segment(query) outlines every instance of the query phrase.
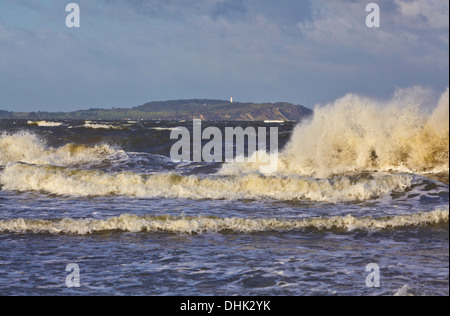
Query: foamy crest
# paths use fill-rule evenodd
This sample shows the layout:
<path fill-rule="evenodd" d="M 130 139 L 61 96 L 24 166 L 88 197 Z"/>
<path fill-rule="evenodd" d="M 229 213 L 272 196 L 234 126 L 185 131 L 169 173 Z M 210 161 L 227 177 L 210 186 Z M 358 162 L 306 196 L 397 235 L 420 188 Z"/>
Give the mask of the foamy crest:
<path fill-rule="evenodd" d="M 416 296 L 413 293 L 413 289 L 409 286 L 408 285 L 404 285 L 403 287 L 396 291 L 396 293 L 392 296 L 405 297 L 409 297 Z"/>
<path fill-rule="evenodd" d="M 84 163 L 98 162 L 121 153 L 107 145 L 99 145 L 92 147 L 82 145 L 68 144 L 56 149 L 48 147 L 43 139 L 32 133 L 28 132 L 20 132 L 13 134 L 3 133 L 0 137 L 0 165 L 5 165 L 9 163 L 20 162 L 35 164 L 50 164 L 58 166 L 65 166 Z"/>
<path fill-rule="evenodd" d="M 90 121 L 86 121 L 83 127 L 93 129 L 125 129 L 125 127 L 121 126 L 107 124 L 103 124 L 95 123 Z"/>
<path fill-rule="evenodd" d="M 170 128 L 158 127 L 152 127 L 149 129 L 159 131 L 172 131 L 177 130 L 180 128 L 174 127 Z"/>
<path fill-rule="evenodd" d="M 58 127 L 62 125 L 62 123 L 58 122 L 40 121 L 28 121 L 27 124 L 29 125 L 33 125 L 41 127 Z"/>
<path fill-rule="evenodd" d="M 426 115 L 430 103 L 427 92 L 420 88 L 399 90 L 390 101 L 381 101 L 350 94 L 324 107 L 317 106 L 312 120 L 296 127 L 289 143 L 279 155 L 279 164 L 278 173 L 283 174 L 296 174 L 321 177 L 351 172 L 374 171 L 394 171 L 418 173 L 425 172 L 449 172 L 449 89 L 442 95 L 432 115 Z M 260 163 L 224 164 L 220 174 L 237 174 L 257 172 L 259 165 L 264 165 L 266 160 Z"/>
<path fill-rule="evenodd" d="M 268 177 L 256 174 L 226 177 L 210 176 L 211 177 L 185 176 L 170 173 L 143 175 L 130 172 L 112 173 L 106 173 L 98 171 L 78 170 L 49 166 L 39 166 L 16 163 L 8 165 L 0 175 L 0 182 L 4 190 L 29 191 L 41 191 L 64 196 L 99 196 L 120 195 L 144 197 L 156 197 L 202 199 L 248 199 L 305 200 L 332 202 L 366 200 L 378 197 L 396 190 L 403 190 L 411 185 L 413 181 L 413 176 L 401 174 L 385 175 L 379 174 L 370 179 L 341 177 L 333 179 L 316 179 L 304 177 Z"/>
<path fill-rule="evenodd" d="M 411 226 L 422 226 L 442 224 L 449 224 L 449 213 L 448 209 L 420 213 L 379 218 L 367 217 L 359 218 L 351 216 L 321 217 L 296 220 L 270 219 L 222 218 L 206 217 L 140 216 L 126 214 L 116 217 L 98 220 L 90 219 L 76 219 L 68 218 L 57 220 L 20 219 L 0 220 L 0 232 L 8 232 L 57 233 L 76 234 L 83 235 L 108 231 L 135 232 L 165 232 L 187 234 L 213 232 L 229 231 L 249 233 L 267 231 L 286 231 L 303 229 L 334 230 L 344 230 L 348 231 L 357 230 L 373 230 L 396 229 Z"/>

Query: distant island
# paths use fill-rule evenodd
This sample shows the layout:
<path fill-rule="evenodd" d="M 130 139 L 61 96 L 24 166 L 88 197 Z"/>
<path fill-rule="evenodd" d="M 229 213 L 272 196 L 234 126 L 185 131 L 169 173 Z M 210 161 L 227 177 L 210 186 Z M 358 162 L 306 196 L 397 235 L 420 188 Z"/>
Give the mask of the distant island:
<path fill-rule="evenodd" d="M 311 116 L 313 111 L 303 106 L 285 102 L 273 103 L 251 103 L 233 102 L 221 100 L 197 99 L 191 100 L 179 100 L 151 102 L 131 108 L 95 109 L 81 110 L 70 112 L 12 112 L 0 110 L 0 119 L 19 119 L 42 120 L 72 120 L 76 119 L 95 120 L 188 120 L 197 118 L 202 120 L 217 121 L 300 121 L 307 117 Z"/>

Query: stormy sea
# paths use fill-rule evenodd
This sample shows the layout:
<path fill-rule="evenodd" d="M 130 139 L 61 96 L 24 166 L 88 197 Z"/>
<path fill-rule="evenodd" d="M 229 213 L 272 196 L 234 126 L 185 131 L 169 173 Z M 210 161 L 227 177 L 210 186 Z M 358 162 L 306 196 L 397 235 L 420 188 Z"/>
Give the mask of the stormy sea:
<path fill-rule="evenodd" d="M 260 172 L 261 162 L 202 162 L 174 161 L 169 154 L 176 140 L 170 134 L 181 127 L 193 130 L 193 121 L 168 121 L 0 120 L 0 295 L 209 295 L 290 296 L 313 295 L 420 295 L 449 295 L 449 104 L 448 89 L 436 104 L 426 107 L 418 106 L 408 98 L 393 98 L 381 109 L 376 100 L 350 95 L 315 110 L 314 116 L 305 122 L 203 122 L 203 128 L 216 127 L 223 131 L 228 127 L 278 127 L 277 171 L 268 174 Z M 79 267 L 79 286 L 68 286 L 69 264 Z"/>

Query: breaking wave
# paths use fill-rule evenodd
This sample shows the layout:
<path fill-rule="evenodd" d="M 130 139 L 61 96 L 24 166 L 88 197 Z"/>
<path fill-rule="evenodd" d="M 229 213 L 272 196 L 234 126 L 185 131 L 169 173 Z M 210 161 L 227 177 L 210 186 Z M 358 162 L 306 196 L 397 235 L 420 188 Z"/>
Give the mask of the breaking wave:
<path fill-rule="evenodd" d="M 378 171 L 394 171 L 416 173 L 437 173 L 449 171 L 449 88 L 444 92 L 435 106 L 429 92 L 421 87 L 397 91 L 390 101 L 381 101 L 350 94 L 326 106 L 316 106 L 313 119 L 296 127 L 290 141 L 278 157 L 280 174 L 295 174 L 325 178 L 337 174 L 345 174 L 351 172 Z M 256 172 L 268 159 L 262 155 L 266 159 L 260 163 L 234 163 L 224 165 L 220 174 L 239 174 Z M 430 115 L 430 108 L 434 108 Z"/>
<path fill-rule="evenodd" d="M 316 229 L 325 231 L 334 230 L 343 230 L 347 231 L 358 230 L 374 230 L 395 229 L 412 226 L 424 226 L 449 224 L 449 209 L 438 209 L 437 210 L 406 215 L 400 215 L 380 218 L 345 216 L 308 218 L 296 220 L 268 219 L 223 218 L 199 216 L 195 217 L 153 216 L 139 216 L 126 214 L 106 219 L 74 219 L 70 218 L 50 220 L 22 219 L 0 220 L 0 232 L 12 232 L 21 233 L 28 232 L 37 233 L 76 234 L 83 235 L 108 231 L 135 232 L 163 232 L 187 234 L 228 231 L 250 233 L 269 231 L 286 231 L 304 229 Z"/>
<path fill-rule="evenodd" d="M 28 125 L 32 125 L 42 127 L 58 127 L 62 125 L 62 123 L 58 122 L 40 121 L 28 121 L 27 123 Z"/>
<path fill-rule="evenodd" d="M 180 129 L 175 127 L 170 128 L 158 127 L 152 127 L 149 129 L 159 131 L 172 131 Z"/>
<path fill-rule="evenodd" d="M 130 172 L 110 173 L 88 170 L 76 170 L 67 168 L 51 166 L 40 166 L 17 163 L 7 165 L 0 175 L 0 183 L 4 190 L 21 191 L 40 191 L 63 196 L 102 196 L 119 195 L 141 197 L 156 197 L 202 199 L 263 199 L 286 200 L 304 200 L 331 202 L 368 200 L 379 197 L 397 190 L 402 191 L 413 183 L 414 176 L 405 174 L 378 174 L 369 178 L 363 177 L 339 177 L 331 179 L 316 179 L 305 177 L 273 177 L 256 174 L 224 177 L 214 176 L 203 177 L 195 175 L 185 176 L 172 173 L 162 173 L 146 175 Z"/>
<path fill-rule="evenodd" d="M 278 169 L 273 175 L 260 174 L 261 167 L 271 160 L 268 153 L 255 153 L 258 163 L 225 163 L 217 174 L 187 176 L 173 173 L 141 174 L 135 171 L 112 173 L 93 170 L 81 170 L 80 164 L 96 164 L 106 160 L 131 161 L 127 167 L 141 164 L 125 152 L 104 144 L 92 146 L 69 144 L 56 148 L 49 147 L 44 140 L 35 134 L 23 131 L 12 134 L 0 133 L 0 166 L 5 166 L 0 173 L 0 183 L 2 190 L 21 191 L 40 191 L 63 196 L 108 196 L 112 195 L 200 199 L 250 199 L 305 200 L 335 203 L 376 199 L 396 191 L 402 191 L 414 185 L 417 173 L 449 173 L 449 89 L 444 93 L 434 107 L 430 106 L 429 92 L 420 88 L 399 90 L 390 101 L 379 101 L 350 94 L 329 105 L 316 107 L 314 117 L 309 121 L 296 127 L 290 140 L 278 157 Z M 86 121 L 84 127 L 97 128 L 123 128 L 119 126 L 104 125 Z M 148 170 L 152 162 L 146 162 L 141 170 Z M 165 127 L 153 127 L 154 130 L 170 130 Z"/>
<path fill-rule="evenodd" d="M 126 127 L 122 126 L 113 125 L 109 124 L 103 124 L 95 123 L 90 121 L 86 121 L 84 125 L 82 127 L 93 129 L 126 129 Z"/>
<path fill-rule="evenodd" d="M 117 150 L 107 145 L 98 145 L 91 147 L 85 145 L 67 144 L 61 147 L 55 149 L 47 146 L 45 141 L 37 135 L 30 132 L 23 131 L 13 134 L 6 133 L 0 134 L 0 165 L 4 165 L 16 162 L 21 162 L 38 165 L 48 164 L 58 166 L 66 166 L 87 163 L 93 163 L 100 162 L 107 158 L 119 155 L 125 152 Z"/>

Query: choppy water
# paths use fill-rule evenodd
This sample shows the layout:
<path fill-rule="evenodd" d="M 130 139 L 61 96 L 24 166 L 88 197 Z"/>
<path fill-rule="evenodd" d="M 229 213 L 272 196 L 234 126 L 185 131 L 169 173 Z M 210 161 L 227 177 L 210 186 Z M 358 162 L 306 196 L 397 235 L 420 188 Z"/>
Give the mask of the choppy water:
<path fill-rule="evenodd" d="M 299 154 L 298 146 L 312 145 L 311 137 L 317 130 L 318 119 L 295 129 L 295 123 L 276 124 L 217 122 L 204 123 L 204 127 L 217 126 L 223 130 L 227 126 L 278 126 L 281 155 L 279 172 L 269 175 L 259 174 L 255 166 L 239 164 L 173 162 L 169 157 L 171 145 L 170 131 L 178 126 L 192 127 L 192 122 L 96 122 L 74 121 L 52 122 L 0 121 L 0 251 L 0 295 L 371 295 L 449 295 L 448 93 L 446 103 L 447 130 L 433 135 L 428 121 L 406 138 L 389 134 L 390 148 L 385 147 L 378 138 L 383 136 L 368 133 L 368 124 L 341 131 L 344 136 L 331 145 L 327 134 L 316 137 L 316 150 L 308 155 L 306 149 Z M 81 287 L 69 289 L 66 285 L 66 264 L 79 264 Z M 368 288 L 366 266 L 372 263 L 379 264 L 381 283 L 379 288 Z M 404 146 L 396 142 L 405 138 L 409 143 Z M 427 139 L 432 134 L 434 149 Z"/>

